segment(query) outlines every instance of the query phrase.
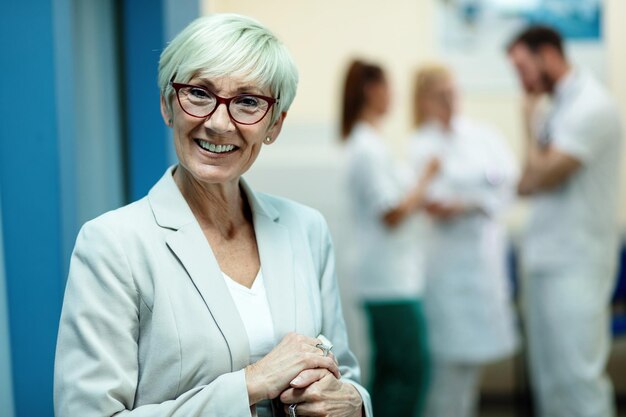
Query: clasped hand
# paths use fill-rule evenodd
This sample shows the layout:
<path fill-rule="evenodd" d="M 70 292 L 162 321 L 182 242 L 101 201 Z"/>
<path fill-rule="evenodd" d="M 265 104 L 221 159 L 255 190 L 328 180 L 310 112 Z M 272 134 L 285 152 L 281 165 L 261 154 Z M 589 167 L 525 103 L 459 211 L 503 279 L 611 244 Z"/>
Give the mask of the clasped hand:
<path fill-rule="evenodd" d="M 337 361 L 332 353 L 325 357 L 317 346 L 319 340 L 291 332 L 269 353 L 262 359 L 245 369 L 250 404 L 254 404 L 262 400 L 280 397 L 281 401 L 286 404 L 298 403 L 298 416 L 360 416 L 362 400 L 359 394 L 351 384 L 341 382 Z"/>
<path fill-rule="evenodd" d="M 357 417 L 362 415 L 362 399 L 354 386 L 340 381 L 326 369 L 310 369 L 302 372 L 297 378 L 292 381 L 291 386 L 280 395 L 281 402 L 286 404 L 297 404 L 297 416 L 336 417 Z M 285 413 L 289 405 L 285 405 Z"/>

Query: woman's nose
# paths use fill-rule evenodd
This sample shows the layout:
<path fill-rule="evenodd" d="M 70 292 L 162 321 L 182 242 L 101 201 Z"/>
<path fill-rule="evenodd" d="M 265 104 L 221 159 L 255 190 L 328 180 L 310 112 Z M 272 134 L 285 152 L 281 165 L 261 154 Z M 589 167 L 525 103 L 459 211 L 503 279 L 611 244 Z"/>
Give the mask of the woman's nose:
<path fill-rule="evenodd" d="M 234 130 L 234 125 L 231 119 L 226 105 L 222 103 L 218 105 L 213 114 L 205 120 L 204 126 L 220 133 Z"/>

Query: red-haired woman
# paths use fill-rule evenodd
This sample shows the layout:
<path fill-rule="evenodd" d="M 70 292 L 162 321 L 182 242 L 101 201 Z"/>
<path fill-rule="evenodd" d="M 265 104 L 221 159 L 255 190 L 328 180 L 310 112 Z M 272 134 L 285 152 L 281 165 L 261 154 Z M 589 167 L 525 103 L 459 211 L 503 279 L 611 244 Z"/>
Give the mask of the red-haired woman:
<path fill-rule="evenodd" d="M 379 129 L 390 105 L 390 91 L 384 72 L 379 66 L 355 60 L 350 66 L 345 81 L 342 118 L 342 138 L 346 141 L 348 193 L 357 235 L 358 259 L 355 274 L 358 278 L 358 294 L 363 302 L 367 314 L 373 346 L 371 391 L 374 413 L 377 417 L 394 416 L 419 416 L 423 407 L 428 371 L 428 360 L 425 322 L 421 304 L 422 278 L 413 214 L 421 208 L 427 185 L 438 169 L 438 163 L 433 160 L 419 181 L 408 186 L 404 184 Z"/>

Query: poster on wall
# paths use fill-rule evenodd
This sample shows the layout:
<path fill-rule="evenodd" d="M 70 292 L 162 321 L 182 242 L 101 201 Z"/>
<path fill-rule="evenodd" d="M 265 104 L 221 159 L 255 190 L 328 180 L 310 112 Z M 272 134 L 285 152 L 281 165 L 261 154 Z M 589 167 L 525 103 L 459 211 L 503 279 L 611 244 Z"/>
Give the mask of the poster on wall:
<path fill-rule="evenodd" d="M 462 88 L 474 91 L 506 91 L 517 86 L 511 69 L 506 59 L 506 45 L 518 31 L 531 24 L 546 24 L 558 30 L 566 40 L 566 50 L 574 64 L 589 68 L 599 79 L 606 79 L 604 72 L 605 55 L 602 39 L 602 18 L 603 4 L 602 0 L 435 0 L 436 4 L 439 32 L 437 36 L 440 53 L 456 72 Z"/>

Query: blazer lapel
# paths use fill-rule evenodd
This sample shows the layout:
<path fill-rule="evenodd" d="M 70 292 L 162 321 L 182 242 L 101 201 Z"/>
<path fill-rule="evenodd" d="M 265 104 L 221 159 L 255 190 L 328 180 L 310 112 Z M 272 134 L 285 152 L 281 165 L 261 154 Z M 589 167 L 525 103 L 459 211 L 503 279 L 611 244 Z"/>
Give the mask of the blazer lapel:
<path fill-rule="evenodd" d="M 232 369 L 237 370 L 241 369 L 249 364 L 249 342 L 243 323 L 225 282 L 221 271 L 209 244 L 194 216 L 175 183 L 172 176 L 173 167 L 169 167 L 164 176 L 153 188 L 148 195 L 157 223 L 162 227 L 169 228 L 175 230 L 166 239 L 166 243 L 185 269 L 226 341 L 230 351 Z"/>
<path fill-rule="evenodd" d="M 247 197 L 253 213 L 254 226 L 266 291 L 274 326 L 276 341 L 279 342 L 287 333 L 297 331 L 296 325 L 297 321 L 296 315 L 295 280 L 292 245 L 288 228 L 279 222 L 279 213 L 272 205 L 264 201 L 250 189 L 246 182 L 242 178 L 241 185 Z"/>
<path fill-rule="evenodd" d="M 237 370 L 241 369 L 249 364 L 249 342 L 244 325 L 224 280 L 222 273 L 211 249 L 200 227 L 197 222 L 188 224 L 166 239 L 167 244 L 182 264 L 204 301 L 209 311 L 228 344 L 231 356 L 232 369 Z"/>

